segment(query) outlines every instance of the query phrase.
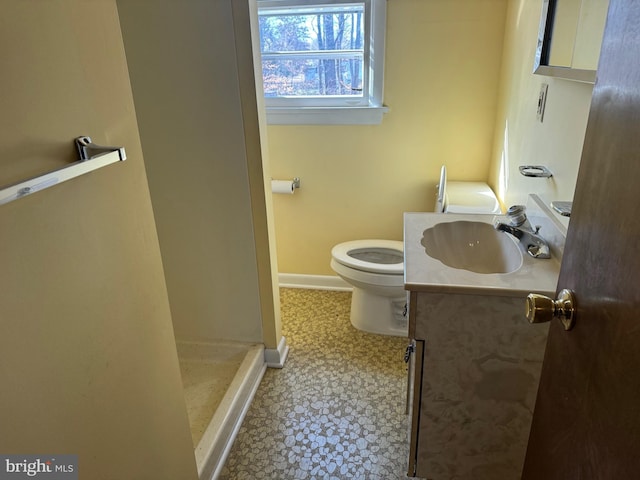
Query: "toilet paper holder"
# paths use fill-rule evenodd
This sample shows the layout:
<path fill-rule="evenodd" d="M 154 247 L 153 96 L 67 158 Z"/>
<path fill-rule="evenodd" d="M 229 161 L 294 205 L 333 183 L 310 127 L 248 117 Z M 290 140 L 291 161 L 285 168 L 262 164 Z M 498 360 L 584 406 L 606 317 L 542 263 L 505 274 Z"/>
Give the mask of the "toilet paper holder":
<path fill-rule="evenodd" d="M 283 180 L 273 179 L 272 177 L 272 181 L 278 182 L 282 181 L 283 182 L 291 182 L 294 188 L 298 189 L 299 187 L 300 189 L 300 179 L 299 177 L 295 177 L 291 180 Z"/>
<path fill-rule="evenodd" d="M 281 180 L 271 179 L 271 188 L 273 193 L 286 194 L 294 194 L 295 190 L 300 188 L 301 182 L 299 177 L 295 177 L 291 180 Z"/>

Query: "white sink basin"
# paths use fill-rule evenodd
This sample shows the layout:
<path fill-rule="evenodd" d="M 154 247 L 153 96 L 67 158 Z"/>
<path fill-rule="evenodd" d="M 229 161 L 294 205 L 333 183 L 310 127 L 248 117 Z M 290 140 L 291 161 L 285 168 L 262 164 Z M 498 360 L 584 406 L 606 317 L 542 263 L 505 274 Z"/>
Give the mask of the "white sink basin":
<path fill-rule="evenodd" d="M 472 221 L 453 221 L 445 223 L 439 223 L 430 228 L 424 230 L 421 243 L 427 255 L 450 267 L 483 274 L 510 273 L 519 269 L 523 262 L 523 255 L 516 242 L 510 235 L 495 230 L 491 224 Z"/>

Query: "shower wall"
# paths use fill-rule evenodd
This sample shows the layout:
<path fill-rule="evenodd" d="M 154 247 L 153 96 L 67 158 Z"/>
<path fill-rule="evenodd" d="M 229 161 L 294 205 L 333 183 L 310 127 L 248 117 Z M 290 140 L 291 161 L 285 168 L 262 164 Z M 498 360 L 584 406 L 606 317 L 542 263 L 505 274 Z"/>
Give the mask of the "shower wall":
<path fill-rule="evenodd" d="M 152 2 L 120 0 L 118 6 L 159 238 L 175 332 L 179 340 L 202 341 L 226 340 L 265 343 L 268 348 L 276 348 L 279 335 L 276 304 L 271 285 L 271 271 L 266 223 L 265 202 L 256 106 L 247 105 L 247 98 L 256 94 L 252 75 L 249 96 L 246 91 L 247 83 L 240 60 L 249 39 L 247 2 L 189 0 L 185 1 L 163 0 Z M 238 39 L 238 29 L 247 26 Z M 245 9 L 236 10 L 243 2 Z M 271 330 L 265 339 L 264 330 Z"/>

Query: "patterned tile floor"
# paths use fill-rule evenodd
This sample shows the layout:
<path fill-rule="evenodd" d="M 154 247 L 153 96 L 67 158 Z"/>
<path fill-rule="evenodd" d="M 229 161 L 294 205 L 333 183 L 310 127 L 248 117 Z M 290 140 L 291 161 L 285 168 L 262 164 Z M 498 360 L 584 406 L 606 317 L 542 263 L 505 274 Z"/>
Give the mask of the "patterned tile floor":
<path fill-rule="evenodd" d="M 389 480 L 406 478 L 408 451 L 408 418 L 405 414 L 407 372 L 403 359 L 407 339 L 369 334 L 356 330 L 349 322 L 350 293 L 312 290 L 281 289 L 282 331 L 291 349 L 284 369 L 268 369 L 252 403 L 219 478 L 225 480 L 272 479 L 276 480 L 305 479 L 340 480 L 344 479 Z"/>

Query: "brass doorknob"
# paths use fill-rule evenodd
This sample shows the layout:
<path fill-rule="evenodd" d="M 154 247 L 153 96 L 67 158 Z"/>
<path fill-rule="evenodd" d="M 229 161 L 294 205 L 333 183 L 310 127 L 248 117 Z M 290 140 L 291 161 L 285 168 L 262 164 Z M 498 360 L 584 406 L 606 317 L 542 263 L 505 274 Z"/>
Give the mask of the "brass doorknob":
<path fill-rule="evenodd" d="M 575 302 L 573 292 L 567 289 L 563 289 L 558 295 L 557 301 L 546 296 L 537 294 L 528 294 L 526 301 L 526 319 L 532 324 L 549 322 L 555 318 L 562 321 L 565 330 L 569 330 L 575 325 Z"/>

